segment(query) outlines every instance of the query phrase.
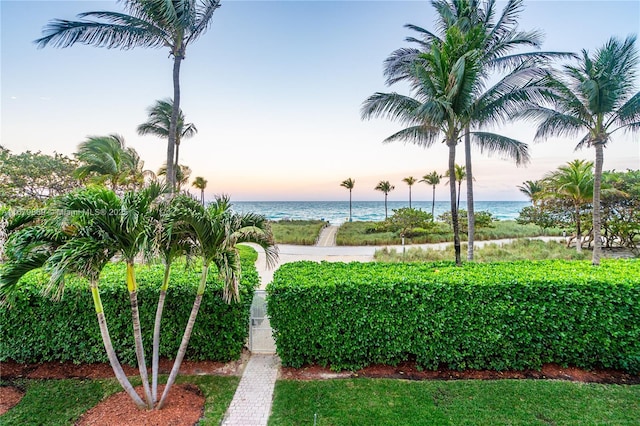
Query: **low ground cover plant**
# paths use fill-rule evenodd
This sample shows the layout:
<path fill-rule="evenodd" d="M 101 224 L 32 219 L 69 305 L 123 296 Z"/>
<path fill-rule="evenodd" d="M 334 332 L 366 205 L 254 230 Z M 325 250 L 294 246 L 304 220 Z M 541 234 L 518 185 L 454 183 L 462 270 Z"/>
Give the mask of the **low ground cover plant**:
<path fill-rule="evenodd" d="M 319 237 L 320 231 L 329 223 L 321 220 L 282 220 L 271 222 L 271 228 L 275 241 L 279 244 L 310 245 L 314 245 Z"/>
<path fill-rule="evenodd" d="M 278 351 L 284 365 L 298 367 L 308 363 L 327 365 L 336 370 L 354 370 L 376 363 L 392 365 L 411 359 L 424 368 L 515 370 L 530 368 L 538 369 L 545 363 L 569 364 L 584 368 L 614 368 L 637 373 L 640 369 L 640 260 L 607 260 L 599 267 L 593 267 L 587 262 L 546 261 L 542 262 L 467 263 L 461 268 L 449 262 L 418 264 L 296 262 L 280 266 L 268 288 L 268 307 Z"/>

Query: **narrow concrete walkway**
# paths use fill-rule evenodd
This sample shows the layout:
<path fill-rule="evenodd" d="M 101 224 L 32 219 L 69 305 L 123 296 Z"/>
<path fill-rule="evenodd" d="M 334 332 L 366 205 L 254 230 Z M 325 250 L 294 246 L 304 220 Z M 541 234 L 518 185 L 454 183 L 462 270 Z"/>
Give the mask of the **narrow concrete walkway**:
<path fill-rule="evenodd" d="M 249 360 L 233 399 L 222 422 L 226 426 L 266 426 L 271 410 L 274 386 L 279 373 L 280 361 L 276 355 L 265 355 L 253 354 Z"/>
<path fill-rule="evenodd" d="M 339 226 L 334 225 L 330 225 L 323 228 L 320 233 L 316 246 L 323 247 L 334 247 L 336 244 L 336 236 Z"/>

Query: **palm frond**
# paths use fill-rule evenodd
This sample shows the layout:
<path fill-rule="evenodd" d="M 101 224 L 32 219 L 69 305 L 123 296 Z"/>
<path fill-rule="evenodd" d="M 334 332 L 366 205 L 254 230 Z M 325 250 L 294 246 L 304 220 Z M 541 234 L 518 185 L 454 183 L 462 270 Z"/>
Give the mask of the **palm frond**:
<path fill-rule="evenodd" d="M 505 155 L 509 159 L 515 161 L 516 165 L 524 165 L 530 162 L 530 156 L 528 150 L 528 145 L 517 140 L 493 133 L 485 132 L 470 132 L 476 143 L 480 148 L 481 152 L 485 152 L 489 154 L 500 154 Z"/>

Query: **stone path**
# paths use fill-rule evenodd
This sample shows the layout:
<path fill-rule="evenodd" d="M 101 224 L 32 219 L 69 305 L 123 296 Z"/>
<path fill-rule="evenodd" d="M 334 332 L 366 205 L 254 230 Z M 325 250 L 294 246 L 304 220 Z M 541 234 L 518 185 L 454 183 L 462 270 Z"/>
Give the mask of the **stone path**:
<path fill-rule="evenodd" d="M 250 359 L 245 369 L 241 380 L 221 425 L 230 426 L 266 426 L 271 411 L 273 391 L 280 367 L 280 359 L 275 355 L 265 355 L 253 354 Z"/>

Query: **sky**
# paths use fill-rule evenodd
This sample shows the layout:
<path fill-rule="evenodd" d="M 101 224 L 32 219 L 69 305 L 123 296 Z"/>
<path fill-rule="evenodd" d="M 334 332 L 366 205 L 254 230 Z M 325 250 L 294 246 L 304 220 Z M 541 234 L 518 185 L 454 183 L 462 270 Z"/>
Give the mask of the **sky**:
<path fill-rule="evenodd" d="M 411 175 L 418 179 L 435 170 L 442 174 L 447 170 L 448 150 L 441 142 L 428 149 L 402 143 L 382 144 L 384 139 L 402 128 L 400 123 L 384 119 L 361 120 L 360 109 L 364 99 L 376 92 L 410 93 L 403 86 L 385 86 L 382 61 L 395 49 L 411 46 L 404 38 L 415 34 L 402 26 L 409 23 L 434 30 L 435 13 L 429 1 L 256 1 L 228 0 L 215 12 L 211 28 L 189 47 L 181 69 L 181 106 L 187 121 L 196 124 L 198 135 L 181 143 L 180 162 L 192 168 L 192 177 L 201 176 L 208 180 L 206 198 L 225 192 L 233 201 L 346 200 L 349 192 L 339 184 L 349 176 L 355 180 L 353 200 L 382 200 L 384 195 L 373 189 L 380 180 L 389 180 L 395 187 L 388 199 L 400 201 L 408 198 L 408 186 L 401 180 Z M 119 134 L 140 154 L 147 168 L 155 171 L 166 161 L 166 140 L 136 134 L 137 126 L 147 120 L 147 108 L 157 100 L 172 96 L 172 62 L 167 48 L 120 50 L 77 45 L 64 49 L 50 48 L 38 49 L 32 41 L 41 36 L 42 27 L 52 18 L 73 19 L 80 11 L 121 10 L 116 1 L 0 1 L 0 144 L 16 154 L 27 150 L 71 155 L 88 136 Z M 640 30 L 640 2 L 634 0 L 612 1 L 565 1 L 527 0 L 519 21 L 520 30 L 542 30 L 546 35 L 542 50 L 573 52 L 597 50 L 612 36 L 623 38 Z M 524 181 L 540 179 L 545 173 L 576 158 L 594 160 L 593 148 L 574 151 L 577 141 L 556 138 L 534 143 L 535 125 L 517 122 L 492 130 L 529 144 L 531 164 L 521 168 L 507 160 L 473 151 L 475 200 L 527 200 L 516 188 Z M 640 169 L 640 136 L 618 132 L 605 150 L 604 170 Z M 431 187 L 421 182 L 413 186 L 413 200 L 431 200 Z M 445 178 L 435 194 L 438 200 L 449 199 Z M 459 145 L 457 163 L 464 164 L 463 147 Z"/>

